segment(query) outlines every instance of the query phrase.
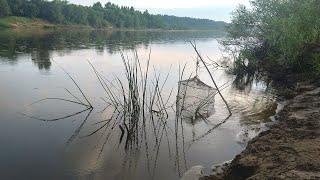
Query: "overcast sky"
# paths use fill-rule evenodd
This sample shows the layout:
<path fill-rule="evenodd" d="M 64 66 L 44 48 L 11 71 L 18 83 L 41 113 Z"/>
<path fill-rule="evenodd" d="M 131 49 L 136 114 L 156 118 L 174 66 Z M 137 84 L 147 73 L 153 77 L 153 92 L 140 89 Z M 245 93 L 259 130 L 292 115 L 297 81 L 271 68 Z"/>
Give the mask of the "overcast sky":
<path fill-rule="evenodd" d="M 201 18 L 205 18 L 214 20 L 218 20 L 229 21 L 230 19 L 230 14 L 233 9 L 237 7 L 238 4 L 243 4 L 248 5 L 249 0 L 69 0 L 70 3 L 86 5 L 91 5 L 96 2 L 99 1 L 103 4 L 107 3 L 109 1 L 118 5 L 131 6 L 135 7 L 136 9 L 143 10 L 148 9 L 149 12 L 155 14 L 164 14 L 180 16 L 184 16 Z"/>

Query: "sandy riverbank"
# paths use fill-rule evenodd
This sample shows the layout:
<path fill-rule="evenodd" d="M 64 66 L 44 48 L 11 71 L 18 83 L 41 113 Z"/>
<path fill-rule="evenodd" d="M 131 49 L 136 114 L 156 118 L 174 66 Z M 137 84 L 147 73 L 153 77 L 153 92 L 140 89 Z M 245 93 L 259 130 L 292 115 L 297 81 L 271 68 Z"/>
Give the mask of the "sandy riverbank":
<path fill-rule="evenodd" d="M 205 179 L 253 179 L 320 179 L 320 87 L 310 86 L 303 86 L 297 89 L 298 95 L 288 101 L 288 103 L 279 114 L 279 122 L 274 125 L 268 130 L 260 134 L 249 142 L 245 150 L 234 158 L 222 175 L 206 177 Z"/>

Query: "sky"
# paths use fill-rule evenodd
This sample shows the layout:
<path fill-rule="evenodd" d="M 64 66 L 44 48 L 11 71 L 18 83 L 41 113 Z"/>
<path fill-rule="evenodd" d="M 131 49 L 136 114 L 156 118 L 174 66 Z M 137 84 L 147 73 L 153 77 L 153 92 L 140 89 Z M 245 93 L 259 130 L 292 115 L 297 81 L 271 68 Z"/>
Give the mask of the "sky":
<path fill-rule="evenodd" d="M 85 5 L 89 6 L 96 2 L 100 1 L 103 4 L 110 2 L 123 6 L 132 6 L 136 9 L 143 11 L 147 9 L 150 13 L 155 14 L 163 14 L 181 16 L 209 19 L 230 22 L 230 13 L 240 4 L 248 5 L 250 0 L 69 0 L 70 3 Z"/>

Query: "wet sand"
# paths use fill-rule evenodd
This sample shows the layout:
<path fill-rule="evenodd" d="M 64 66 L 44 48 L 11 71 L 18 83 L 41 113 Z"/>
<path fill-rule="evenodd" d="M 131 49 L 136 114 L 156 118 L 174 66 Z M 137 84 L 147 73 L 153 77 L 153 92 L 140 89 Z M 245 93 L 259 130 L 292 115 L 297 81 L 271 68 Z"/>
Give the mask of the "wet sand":
<path fill-rule="evenodd" d="M 270 129 L 261 133 L 249 142 L 245 150 L 234 158 L 230 164 L 226 168 L 224 172 L 218 175 L 214 175 L 204 178 L 209 180 L 222 179 L 308 179 L 320 179 L 320 87 L 309 85 L 300 87 L 296 90 L 297 94 L 294 98 L 288 100 L 288 103 L 279 114 L 278 123 L 270 127 Z"/>

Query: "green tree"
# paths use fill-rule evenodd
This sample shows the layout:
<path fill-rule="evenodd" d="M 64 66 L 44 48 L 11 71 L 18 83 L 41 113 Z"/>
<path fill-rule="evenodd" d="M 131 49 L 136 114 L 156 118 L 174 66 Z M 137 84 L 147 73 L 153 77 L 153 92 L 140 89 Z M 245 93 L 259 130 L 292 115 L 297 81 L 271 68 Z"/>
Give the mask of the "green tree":
<path fill-rule="evenodd" d="M 235 60 L 235 65 L 247 69 L 263 66 L 271 69 L 275 67 L 289 68 L 295 71 L 306 71 L 313 70 L 320 64 L 318 60 L 314 59 L 312 54 L 317 52 L 313 52 L 315 46 L 320 46 L 320 5 L 319 0 L 308 0 L 304 1 L 296 0 L 252 0 L 250 10 L 243 6 L 239 6 L 233 13 L 232 21 L 228 29 L 228 38 L 222 43 L 230 50 L 234 49 L 238 53 Z M 245 63 L 247 61 L 250 63 Z"/>
<path fill-rule="evenodd" d="M 62 0 L 0 0 L 1 4 L 1 9 L 0 13 L 5 14 L 8 12 L 3 10 L 5 6 L 3 2 L 7 2 L 11 10 L 13 16 L 20 16 L 34 18 L 40 18 L 53 23 L 76 24 L 89 25 L 95 27 L 107 27 L 111 26 L 119 28 L 159 28 L 182 29 L 190 28 L 191 29 L 202 29 L 200 28 L 208 29 L 216 27 L 217 22 L 208 20 L 188 18 L 182 18 L 171 16 L 151 15 L 148 11 L 142 12 L 136 10 L 132 7 L 121 6 L 121 7 L 111 3 L 106 3 L 103 7 L 100 2 L 98 2 L 89 7 L 80 5 L 70 4 L 66 1 Z"/>
<path fill-rule="evenodd" d="M 0 17 L 2 17 L 10 15 L 11 12 L 10 7 L 6 0 L 0 0 Z"/>
<path fill-rule="evenodd" d="M 63 14 L 63 6 L 67 4 L 65 1 L 64 1 L 55 0 L 51 2 L 47 2 L 44 6 L 42 6 L 40 13 L 40 17 L 45 19 L 51 22 L 56 23 L 63 23 L 65 19 L 64 15 Z"/>
<path fill-rule="evenodd" d="M 19 16 L 23 16 L 23 12 L 22 7 L 24 0 L 10 0 L 8 1 L 7 1 L 10 7 L 12 15 Z"/>
<path fill-rule="evenodd" d="M 92 9 L 98 11 L 103 11 L 103 8 L 100 2 L 97 2 L 93 4 Z"/>
<path fill-rule="evenodd" d="M 37 17 L 40 13 L 40 7 L 42 6 L 38 6 L 41 4 L 37 4 L 36 1 L 37 0 L 32 0 L 34 1 L 28 1 L 24 3 L 23 3 L 22 7 L 23 11 L 23 16 L 32 18 Z"/>

